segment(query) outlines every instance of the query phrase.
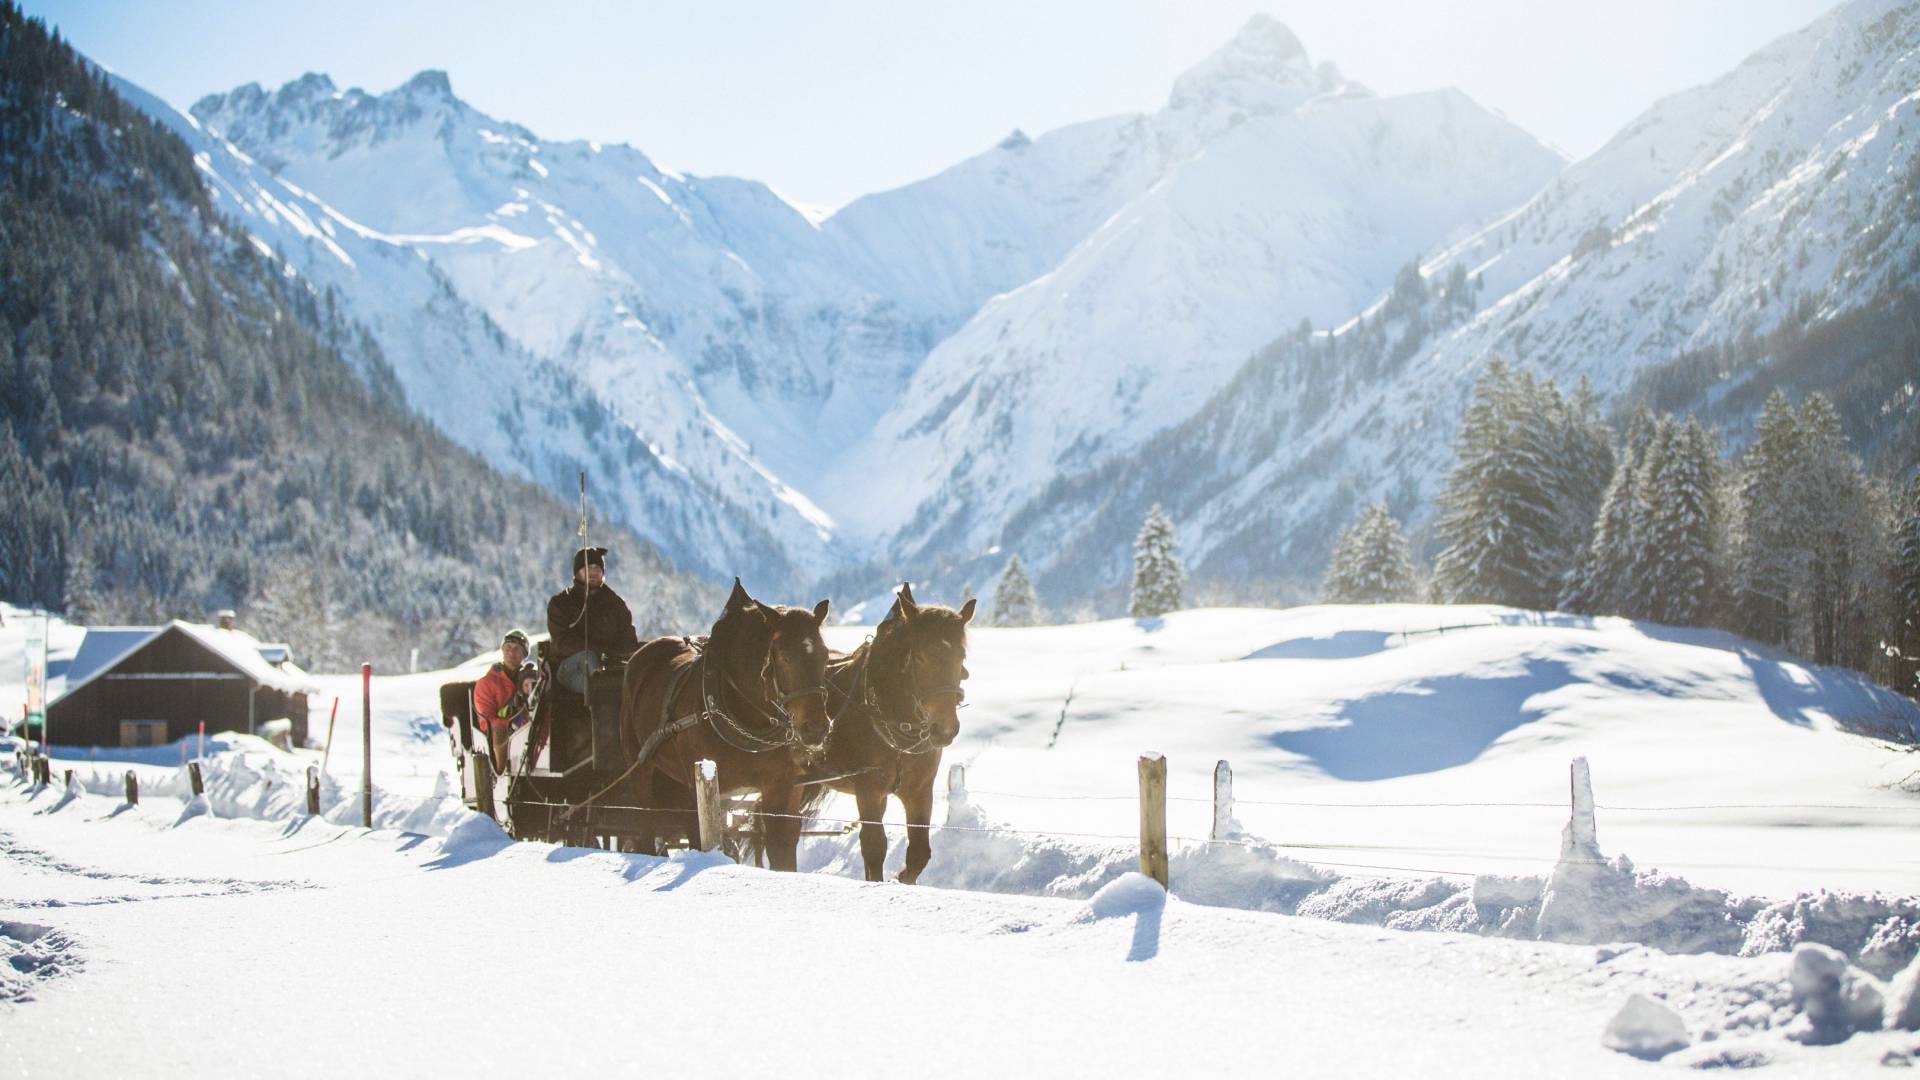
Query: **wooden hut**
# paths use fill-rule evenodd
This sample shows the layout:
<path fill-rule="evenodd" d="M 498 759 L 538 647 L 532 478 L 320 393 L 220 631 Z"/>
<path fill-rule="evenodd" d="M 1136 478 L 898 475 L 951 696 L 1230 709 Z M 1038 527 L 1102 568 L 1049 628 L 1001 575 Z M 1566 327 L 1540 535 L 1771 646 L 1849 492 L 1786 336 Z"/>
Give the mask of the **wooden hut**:
<path fill-rule="evenodd" d="M 90 628 L 64 673 L 63 687 L 54 688 L 48 708 L 49 736 L 56 745 L 138 746 L 167 744 L 197 732 L 203 721 L 207 730 L 255 733 L 270 720 L 290 719 L 293 745 L 302 745 L 307 737 L 309 694 L 317 692 L 308 676 L 292 663 L 286 645 L 261 642 L 224 621 L 222 627 L 174 621 L 164 626 Z"/>

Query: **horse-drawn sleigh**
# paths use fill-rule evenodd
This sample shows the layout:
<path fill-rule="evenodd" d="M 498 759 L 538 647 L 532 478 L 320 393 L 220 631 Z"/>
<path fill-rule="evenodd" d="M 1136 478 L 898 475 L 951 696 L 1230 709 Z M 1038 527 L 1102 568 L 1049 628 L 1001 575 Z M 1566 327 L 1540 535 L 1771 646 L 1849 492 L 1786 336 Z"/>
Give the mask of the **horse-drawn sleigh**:
<path fill-rule="evenodd" d="M 653 853 L 694 842 L 699 836 L 694 770 L 701 759 L 716 762 L 719 794 L 733 798 L 728 848 L 735 856 L 760 857 L 774 870 L 794 870 L 803 825 L 836 789 L 856 796 L 867 878 L 878 881 L 888 849 L 881 820 L 889 795 L 901 798 L 910 837 L 901 880 L 914 882 L 930 857 L 929 826 L 941 751 L 957 736 L 971 600 L 958 611 L 915 602 L 907 585 L 871 638 L 848 655 L 829 654 L 820 633 L 829 603 L 807 609 L 761 604 L 736 583 L 722 614 L 704 638 L 657 638 L 590 677 L 585 699 L 559 687 L 544 648 L 537 652 L 543 673 L 529 723 L 512 734 L 502 761 L 474 721 L 470 681 L 443 685 L 442 704 L 467 805 L 498 820 L 516 838 Z"/>

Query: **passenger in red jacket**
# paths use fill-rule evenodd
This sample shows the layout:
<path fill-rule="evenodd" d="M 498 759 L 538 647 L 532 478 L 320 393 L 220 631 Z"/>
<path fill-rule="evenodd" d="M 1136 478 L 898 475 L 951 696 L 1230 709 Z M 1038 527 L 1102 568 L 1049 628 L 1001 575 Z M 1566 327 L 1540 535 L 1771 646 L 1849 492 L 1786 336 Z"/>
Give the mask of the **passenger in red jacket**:
<path fill-rule="evenodd" d="M 506 770 L 508 737 L 513 729 L 526 719 L 526 696 L 520 691 L 521 667 L 529 652 L 529 639 L 523 631 L 514 628 L 503 637 L 500 658 L 475 685 L 473 693 L 475 727 L 487 734 L 496 770 Z"/>

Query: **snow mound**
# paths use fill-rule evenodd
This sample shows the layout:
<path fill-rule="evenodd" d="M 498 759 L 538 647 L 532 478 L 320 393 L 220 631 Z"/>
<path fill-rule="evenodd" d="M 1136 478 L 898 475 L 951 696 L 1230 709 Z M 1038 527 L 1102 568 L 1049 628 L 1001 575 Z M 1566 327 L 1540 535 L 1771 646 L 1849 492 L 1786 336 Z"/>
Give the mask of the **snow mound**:
<path fill-rule="evenodd" d="M 1650 1060 L 1659 1058 L 1690 1045 L 1684 1020 L 1671 1006 L 1635 992 L 1609 1022 L 1601 1040 L 1607 1048 Z"/>
<path fill-rule="evenodd" d="M 77 776 L 76 777 L 65 784 L 58 799 L 51 805 L 37 812 L 43 814 L 51 814 L 60 812 L 73 805 L 83 801 L 85 792 Z"/>
<path fill-rule="evenodd" d="M 177 827 L 195 819 L 214 816 L 210 800 L 205 794 L 190 796 L 183 804 L 180 812 L 173 824 Z"/>
<path fill-rule="evenodd" d="M 1672 952 L 1735 952 L 1743 945 L 1739 903 L 1723 891 L 1697 887 L 1682 879 L 1653 871 L 1638 871 L 1624 854 L 1609 861 L 1574 855 L 1558 862 L 1541 899 L 1535 936 L 1545 940 L 1585 944 L 1619 941 L 1641 942 Z"/>
<path fill-rule="evenodd" d="M 1845 954 L 1820 944 L 1803 944 L 1794 950 L 1790 977 L 1793 999 L 1803 1012 L 1785 1032 L 1789 1038 L 1816 1046 L 1842 1042 L 1856 1031 L 1878 1030 L 1881 1025 L 1885 1008 L 1883 992 L 1872 977 L 1848 964 Z"/>
<path fill-rule="evenodd" d="M 1089 900 L 1082 920 L 1099 920 L 1138 915 L 1157 914 L 1165 908 L 1168 894 L 1158 882 L 1141 873 L 1134 871 L 1122 875 L 1099 889 Z"/>
<path fill-rule="evenodd" d="M 35 988 L 46 980 L 75 972 L 81 965 L 71 940 L 56 928 L 26 922 L 0 921 L 0 1003 L 18 1003 L 32 1000 Z"/>
<path fill-rule="evenodd" d="M 1920 897 L 1893 897 L 1878 893 L 1852 894 L 1820 891 L 1770 905 L 1758 912 L 1747 926 L 1740 956 L 1788 950 L 1808 941 L 1825 945 L 1851 953 L 1860 967 L 1880 978 L 1890 978 L 1920 955 Z"/>
<path fill-rule="evenodd" d="M 1887 992 L 1884 1026 L 1890 1029 L 1914 1031 L 1920 1031 L 1920 957 L 1916 959 L 1892 979 Z"/>

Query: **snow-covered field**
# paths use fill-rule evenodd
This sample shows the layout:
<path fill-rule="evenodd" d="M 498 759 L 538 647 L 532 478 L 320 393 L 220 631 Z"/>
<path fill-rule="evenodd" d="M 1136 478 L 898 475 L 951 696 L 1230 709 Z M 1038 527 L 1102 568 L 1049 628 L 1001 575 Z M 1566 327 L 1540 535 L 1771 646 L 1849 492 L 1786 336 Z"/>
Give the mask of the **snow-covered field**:
<path fill-rule="evenodd" d="M 1666 1004 L 1614 1026 L 1614 1042 L 1651 1046 L 1677 1018 L 1691 1044 L 1663 1060 L 1836 1075 L 1920 1054 L 1912 1031 L 1861 1031 L 1835 1046 L 1813 1046 L 1910 1005 L 1920 933 L 1920 756 L 1864 732 L 1913 732 L 1920 709 L 1859 679 L 1711 632 L 1473 607 L 1386 606 L 1184 612 L 1156 621 L 972 632 L 963 734 L 946 759 L 966 766 L 965 788 L 935 812 L 934 858 L 919 888 L 860 883 L 852 837 L 809 839 L 797 878 L 690 857 L 667 860 L 511 842 L 449 797 L 435 690 L 452 672 L 375 678 L 376 830 L 359 830 L 359 676 L 323 677 L 311 730 L 323 738 L 332 694 L 341 696 L 322 821 L 305 820 L 299 777 L 320 752 L 281 753 L 243 735 L 209 738 L 207 798 L 188 801 L 173 747 L 122 764 L 119 752 L 56 752 L 55 770 L 76 769 L 74 791 L 0 785 L 0 1064 L 17 1071 L 286 1073 L 783 1068 L 805 1073 L 1275 1071 L 1316 1075 L 1616 1075 L 1648 1067 L 1603 1045 L 1603 1034 L 1634 993 Z M 1135 875 L 1135 758 L 1149 750 L 1169 756 L 1173 899 Z M 1604 862 L 1560 858 L 1573 757 L 1591 762 Z M 1234 769 L 1232 842 L 1208 844 L 1214 761 Z M 17 672 L 20 619 L 6 611 L 0 671 Z M 1817 941 L 1852 958 L 1822 992 Z M 216 1035 L 177 1014 L 182 1001 L 225 1018 Z M 138 808 L 119 794 L 129 766 L 143 777 Z M 18 683 L 0 685 L 0 708 L 18 714 Z M 828 637 L 845 648 L 865 632 L 845 626 Z"/>

